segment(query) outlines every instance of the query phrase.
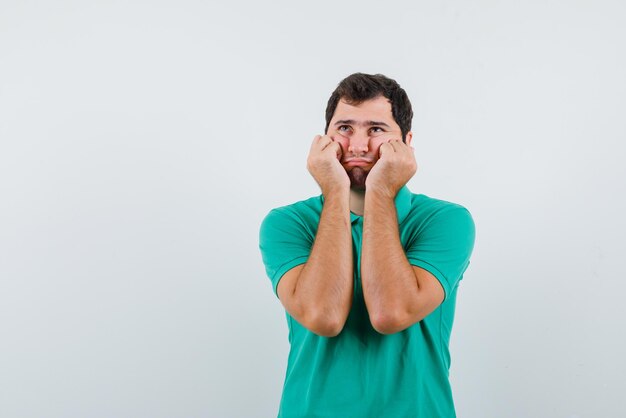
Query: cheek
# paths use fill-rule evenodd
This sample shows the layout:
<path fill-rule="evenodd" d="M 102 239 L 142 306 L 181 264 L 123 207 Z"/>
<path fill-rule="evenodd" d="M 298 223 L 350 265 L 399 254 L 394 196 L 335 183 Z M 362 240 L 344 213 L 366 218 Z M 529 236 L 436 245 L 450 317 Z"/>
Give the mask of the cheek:
<path fill-rule="evenodd" d="M 349 146 L 349 139 L 346 138 L 340 135 L 334 135 L 333 137 L 334 141 L 338 143 L 341 147 L 343 152 L 346 152 Z"/>
<path fill-rule="evenodd" d="M 384 139 L 377 139 L 372 142 L 372 151 L 377 157 L 379 154 L 379 150 L 381 145 L 390 141 L 389 137 Z"/>

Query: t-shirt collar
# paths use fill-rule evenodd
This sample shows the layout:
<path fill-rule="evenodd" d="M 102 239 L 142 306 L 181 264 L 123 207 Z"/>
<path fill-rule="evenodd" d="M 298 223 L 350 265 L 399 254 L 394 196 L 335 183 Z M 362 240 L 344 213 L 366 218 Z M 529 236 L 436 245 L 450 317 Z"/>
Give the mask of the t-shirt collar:
<path fill-rule="evenodd" d="M 395 199 L 395 203 L 398 222 L 401 224 L 409 213 L 411 205 L 411 193 L 407 186 L 403 186 L 398 192 Z M 353 224 L 362 217 L 351 212 L 350 215 L 352 225 Z M 321 197 L 322 205 L 324 201 L 323 194 Z"/>

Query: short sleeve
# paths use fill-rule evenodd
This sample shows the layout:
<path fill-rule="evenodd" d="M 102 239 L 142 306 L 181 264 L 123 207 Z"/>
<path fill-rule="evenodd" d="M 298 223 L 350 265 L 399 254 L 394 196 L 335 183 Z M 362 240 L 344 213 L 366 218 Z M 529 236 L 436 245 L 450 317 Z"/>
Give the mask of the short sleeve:
<path fill-rule="evenodd" d="M 420 267 L 428 271 L 436 277 L 441 283 L 447 299 L 462 278 L 469 264 L 475 241 L 475 224 L 469 211 L 460 205 L 450 204 L 450 206 L 436 210 L 415 232 L 407 244 L 406 252 L 407 258 L 412 265 Z"/>
<path fill-rule="evenodd" d="M 306 263 L 313 245 L 314 236 L 305 223 L 297 214 L 285 208 L 279 208 L 271 211 L 263 221 L 260 228 L 259 245 L 266 272 L 272 283 L 274 293 L 278 296 L 277 287 L 282 276 L 295 266 Z"/>

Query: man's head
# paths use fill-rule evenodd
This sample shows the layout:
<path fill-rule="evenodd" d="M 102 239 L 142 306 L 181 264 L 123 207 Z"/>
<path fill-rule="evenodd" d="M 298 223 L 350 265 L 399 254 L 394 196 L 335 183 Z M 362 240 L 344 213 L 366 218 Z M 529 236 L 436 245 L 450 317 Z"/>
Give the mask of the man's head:
<path fill-rule="evenodd" d="M 328 133 L 330 123 L 340 100 L 352 105 L 357 105 L 365 101 L 380 97 L 385 97 L 391 105 L 391 109 L 393 118 L 400 128 L 402 133 L 402 140 L 406 143 L 406 135 L 411 129 L 411 125 L 413 114 L 411 103 L 406 93 L 395 80 L 389 78 L 381 74 L 372 75 L 361 73 L 354 73 L 341 81 L 329 99 L 327 104 L 325 116 L 326 120 L 325 132 Z"/>
<path fill-rule="evenodd" d="M 339 144 L 342 150 L 341 162 L 349 177 L 353 189 L 364 189 L 367 175 L 379 158 L 380 145 L 394 139 L 400 139 L 410 145 L 412 134 L 410 130 L 413 113 L 407 94 L 396 82 L 380 74 L 374 75 L 356 73 L 342 80 L 329 99 L 326 111 L 326 134 Z"/>

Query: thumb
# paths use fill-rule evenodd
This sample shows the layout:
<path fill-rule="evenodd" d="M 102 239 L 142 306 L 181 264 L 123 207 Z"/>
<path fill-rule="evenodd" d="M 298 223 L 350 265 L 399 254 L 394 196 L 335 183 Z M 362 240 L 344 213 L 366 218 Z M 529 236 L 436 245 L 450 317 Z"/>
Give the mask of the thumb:
<path fill-rule="evenodd" d="M 388 149 L 393 147 L 388 143 L 384 143 L 380 146 L 379 151 L 379 158 L 383 156 L 383 154 L 390 150 Z"/>
<path fill-rule="evenodd" d="M 331 142 L 327 145 L 327 149 L 330 151 L 334 151 L 337 158 L 340 159 L 343 153 L 342 150 L 341 145 L 333 139 L 331 137 Z"/>

